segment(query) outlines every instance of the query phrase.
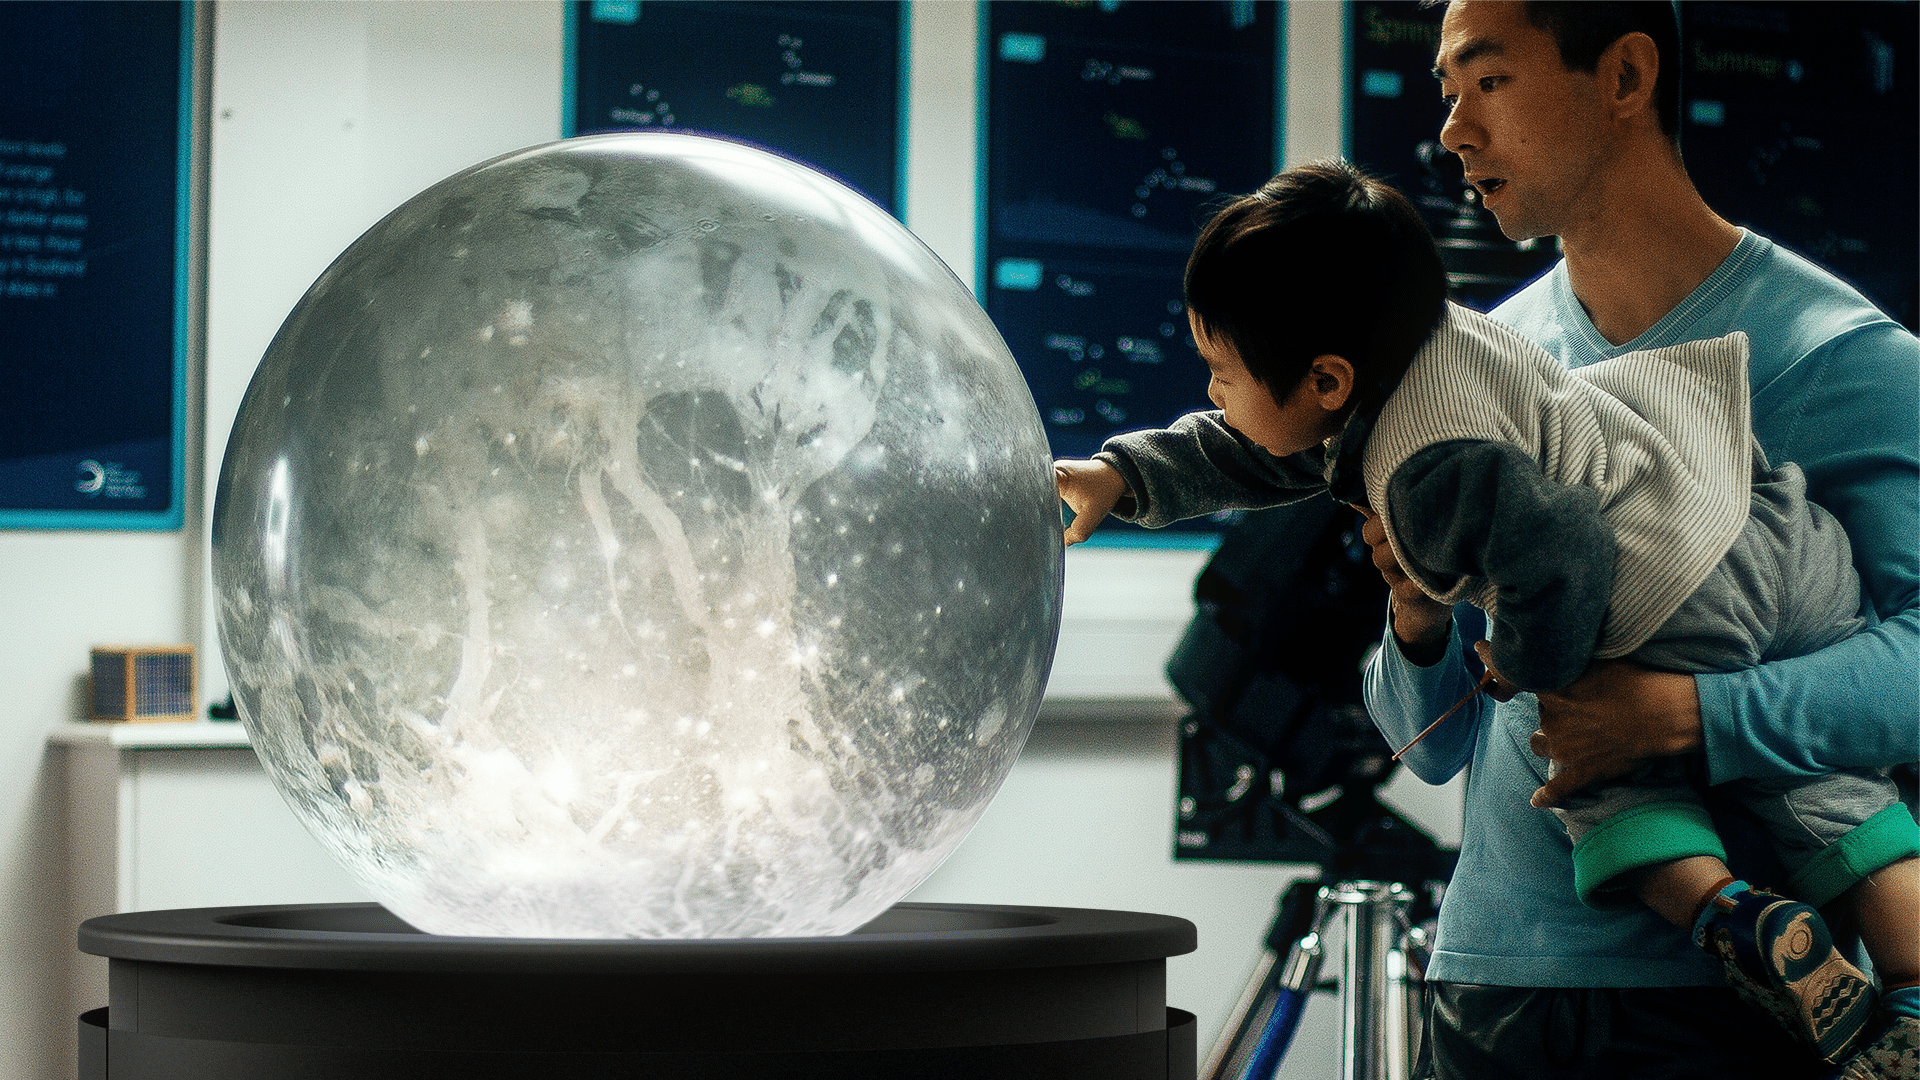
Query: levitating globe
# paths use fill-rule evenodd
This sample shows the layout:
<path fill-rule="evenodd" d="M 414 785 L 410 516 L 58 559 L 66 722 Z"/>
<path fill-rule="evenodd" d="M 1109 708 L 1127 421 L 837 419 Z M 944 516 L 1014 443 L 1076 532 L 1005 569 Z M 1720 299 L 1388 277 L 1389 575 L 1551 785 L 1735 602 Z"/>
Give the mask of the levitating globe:
<path fill-rule="evenodd" d="M 1058 631 L 1062 539 L 1046 438 L 1020 371 L 968 290 L 904 227 L 835 180 L 775 156 L 720 140 L 656 133 L 577 138 L 508 155 L 452 176 L 404 204 L 353 244 L 301 299 L 261 361 L 232 430 L 214 510 L 213 567 L 220 637 L 241 717 L 268 772 L 303 823 L 370 894 L 418 929 L 443 934 L 551 937 L 739 937 L 837 934 L 859 927 L 905 895 L 961 841 L 1013 765 L 1039 707 Z"/>

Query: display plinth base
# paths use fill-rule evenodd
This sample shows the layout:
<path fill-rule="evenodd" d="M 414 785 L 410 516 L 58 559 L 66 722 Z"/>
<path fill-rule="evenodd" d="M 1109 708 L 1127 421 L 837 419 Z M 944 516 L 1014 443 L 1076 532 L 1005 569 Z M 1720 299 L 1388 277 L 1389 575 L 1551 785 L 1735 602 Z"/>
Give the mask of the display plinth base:
<path fill-rule="evenodd" d="M 899 904 L 854 934 L 830 938 L 643 941 L 445 937 L 416 932 L 374 903 L 149 911 L 94 918 L 80 926 L 80 949 L 109 959 L 109 1005 L 80 1017 L 80 1080 L 339 1080 L 670 1078 L 997 1080 L 1159 1080 L 1196 1074 L 1194 1017 L 1165 1005 L 1165 959 L 1193 949 L 1196 931 L 1186 920 L 1143 913 L 1003 906 Z"/>

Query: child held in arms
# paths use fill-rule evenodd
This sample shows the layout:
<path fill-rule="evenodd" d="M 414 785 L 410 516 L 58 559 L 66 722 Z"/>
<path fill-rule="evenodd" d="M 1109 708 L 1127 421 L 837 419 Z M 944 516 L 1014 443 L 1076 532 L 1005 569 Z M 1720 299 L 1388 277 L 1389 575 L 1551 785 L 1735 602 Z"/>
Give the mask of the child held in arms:
<path fill-rule="evenodd" d="M 1864 629 L 1859 582 L 1841 526 L 1808 498 L 1797 466 L 1768 464 L 1751 435 L 1745 335 L 1629 354 L 1571 371 L 1507 327 L 1447 301 L 1445 268 L 1414 206 L 1386 184 L 1338 161 L 1290 169 L 1221 211 L 1203 229 L 1185 271 L 1191 333 L 1210 370 L 1211 411 L 1185 415 L 1168 428 L 1117 435 L 1092 459 L 1055 462 L 1059 494 L 1074 514 L 1066 541 L 1083 542 L 1109 512 L 1150 527 L 1223 510 L 1273 506 L 1325 492 L 1377 516 L 1404 571 L 1436 601 L 1473 603 L 1487 612 L 1489 676 L 1506 692 L 1560 690 L 1598 659 L 1623 657 L 1676 672 L 1731 670 L 1816 651 Z M 1837 950 L 1817 909 L 1737 881 L 1703 802 L 1698 755 L 1666 759 L 1626 779 L 1584 791 L 1556 811 L 1574 843 L 1575 889 L 1592 906 L 1640 899 L 1722 960 L 1731 983 L 1833 1062 L 1855 1049 L 1877 1009 L 1873 983 Z M 1871 874 L 1883 903 L 1855 912 L 1893 1012 L 1920 1005 L 1920 834 L 1883 768 L 1737 785 L 1736 798 L 1766 822 L 1800 899 L 1824 905 Z"/>

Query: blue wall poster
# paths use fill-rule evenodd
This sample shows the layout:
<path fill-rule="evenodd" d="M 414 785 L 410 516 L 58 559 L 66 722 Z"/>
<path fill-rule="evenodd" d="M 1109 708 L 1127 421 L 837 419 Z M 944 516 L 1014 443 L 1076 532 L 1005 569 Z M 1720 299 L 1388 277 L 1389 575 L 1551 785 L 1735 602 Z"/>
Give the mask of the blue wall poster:
<path fill-rule="evenodd" d="M 1027 376 L 1056 456 L 1091 455 L 1110 434 L 1166 424 L 1187 411 L 1208 407 L 1206 373 L 1191 338 L 1181 295 L 1186 257 L 1206 217 L 1232 196 L 1254 190 L 1274 173 L 1277 152 L 1279 8 L 1251 1 L 1106 0 L 1099 4 L 993 3 L 985 6 L 982 63 L 987 96 L 982 301 Z M 1095 536 L 1100 542 L 1179 545 L 1184 539 L 1210 543 L 1226 519 L 1187 522 L 1151 533 L 1111 520 Z"/>
<path fill-rule="evenodd" d="M 612 131 L 673 130 L 717 135 L 748 142 L 830 173 L 897 216 L 900 179 L 904 13 L 901 3 L 810 0 L 581 0 L 569 6 L 569 72 L 563 129 L 568 136 Z"/>
<path fill-rule="evenodd" d="M 0 68 L 0 366 L 0 528 L 172 529 L 182 524 L 187 353 L 187 227 L 191 118 L 192 7 L 185 3 L 19 3 L 0 4 L 0 34 L 8 59 Z"/>

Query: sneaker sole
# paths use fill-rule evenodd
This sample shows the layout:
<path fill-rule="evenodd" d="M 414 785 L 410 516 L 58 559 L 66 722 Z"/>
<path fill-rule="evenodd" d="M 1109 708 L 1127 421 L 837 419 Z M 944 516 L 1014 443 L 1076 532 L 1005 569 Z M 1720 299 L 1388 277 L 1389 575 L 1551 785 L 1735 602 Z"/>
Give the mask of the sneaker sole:
<path fill-rule="evenodd" d="M 1803 904 L 1783 902 L 1771 906 L 1761 914 L 1756 932 L 1769 956 L 1769 976 L 1796 1007 L 1795 1021 L 1817 1052 L 1830 1063 L 1844 1060 L 1856 1046 L 1872 1018 L 1876 999 L 1870 980 L 1838 952 L 1815 912 Z"/>

